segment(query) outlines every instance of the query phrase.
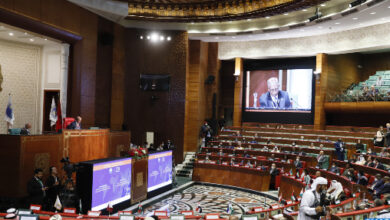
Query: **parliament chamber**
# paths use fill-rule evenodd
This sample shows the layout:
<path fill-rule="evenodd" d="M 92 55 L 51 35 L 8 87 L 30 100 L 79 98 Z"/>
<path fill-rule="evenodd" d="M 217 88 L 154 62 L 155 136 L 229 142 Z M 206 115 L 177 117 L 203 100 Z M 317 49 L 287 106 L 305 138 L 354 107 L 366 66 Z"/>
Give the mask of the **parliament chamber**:
<path fill-rule="evenodd" d="M 211 220 L 310 219 L 334 219 L 349 220 L 390 218 L 390 105 L 390 0 L 223 0 L 219 1 L 195 0 L 0 0 L 0 106 L 2 110 L 0 129 L 0 219 L 38 220 L 43 219 L 118 219 L 122 220 L 193 219 Z"/>

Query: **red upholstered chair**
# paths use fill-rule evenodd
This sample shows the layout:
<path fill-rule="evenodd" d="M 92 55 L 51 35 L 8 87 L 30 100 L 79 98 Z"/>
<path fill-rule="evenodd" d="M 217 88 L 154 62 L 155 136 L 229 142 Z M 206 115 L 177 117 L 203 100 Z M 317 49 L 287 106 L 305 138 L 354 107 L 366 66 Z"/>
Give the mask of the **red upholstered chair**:
<path fill-rule="evenodd" d="M 344 170 L 344 168 L 340 168 L 340 175 L 343 174 Z"/>
<path fill-rule="evenodd" d="M 74 120 L 75 122 L 75 119 L 70 117 L 65 117 L 67 118 L 64 118 L 63 128 L 65 128 L 66 129 L 68 125 L 70 125 Z"/>
<path fill-rule="evenodd" d="M 303 169 L 307 168 L 306 167 L 306 161 L 301 161 Z M 300 173 L 301 173 L 301 172 L 300 171 Z"/>
<path fill-rule="evenodd" d="M 275 179 L 275 186 L 276 190 L 280 185 L 281 179 L 282 174 L 281 176 L 280 174 L 276 176 Z"/>
<path fill-rule="evenodd" d="M 264 156 L 257 156 L 257 159 L 260 160 L 266 160 L 266 157 Z"/>

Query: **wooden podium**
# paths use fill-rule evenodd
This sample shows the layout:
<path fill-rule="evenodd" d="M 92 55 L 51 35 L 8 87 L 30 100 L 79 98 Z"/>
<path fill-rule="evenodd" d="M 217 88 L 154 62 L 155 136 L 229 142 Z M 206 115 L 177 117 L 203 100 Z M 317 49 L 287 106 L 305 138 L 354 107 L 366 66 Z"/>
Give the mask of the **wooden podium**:
<path fill-rule="evenodd" d="M 44 181 L 48 175 L 48 170 L 50 166 L 56 166 L 60 172 L 61 178 L 63 176 L 61 158 L 69 156 L 70 162 L 75 163 L 83 161 L 119 156 L 119 152 L 130 145 L 130 132 L 111 132 L 107 129 L 101 129 L 97 130 L 64 130 L 62 134 L 34 135 L 27 136 L 11 135 L 0 135 L 0 172 L 3 177 L 3 181 L 0 181 L 0 194 L 4 196 L 13 197 L 21 197 L 27 195 L 26 183 L 33 177 L 34 168 L 42 168 L 45 174 Z"/>

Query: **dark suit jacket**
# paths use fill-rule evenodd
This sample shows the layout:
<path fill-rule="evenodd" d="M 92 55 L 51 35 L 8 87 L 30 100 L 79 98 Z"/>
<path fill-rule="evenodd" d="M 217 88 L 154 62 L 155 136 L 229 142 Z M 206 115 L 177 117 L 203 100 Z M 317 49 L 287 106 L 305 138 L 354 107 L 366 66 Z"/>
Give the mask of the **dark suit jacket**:
<path fill-rule="evenodd" d="M 338 161 L 339 160 L 344 161 L 345 144 L 344 142 L 343 142 L 335 142 L 335 149 Z"/>
<path fill-rule="evenodd" d="M 337 167 L 331 167 L 329 171 L 335 173 L 339 173 L 340 171 L 341 170 Z"/>
<path fill-rule="evenodd" d="M 279 170 L 276 168 L 272 170 L 270 170 L 270 174 L 271 176 L 275 176 L 279 175 Z"/>
<path fill-rule="evenodd" d="M 29 200 L 30 204 L 42 204 L 43 202 L 44 197 L 44 193 L 42 190 L 42 186 L 37 180 L 34 176 L 27 184 L 27 191 L 29 195 Z"/>
<path fill-rule="evenodd" d="M 68 128 L 66 129 L 76 129 L 76 123 L 78 122 L 74 121 L 66 127 Z M 81 122 L 80 124 L 80 129 L 82 129 Z"/>
<path fill-rule="evenodd" d="M 375 168 L 383 170 L 385 170 L 385 168 L 383 164 L 379 163 L 378 163 Z"/>
<path fill-rule="evenodd" d="M 383 188 L 376 193 L 379 195 L 390 193 L 390 183 L 385 183 L 383 186 Z"/>
<path fill-rule="evenodd" d="M 55 178 L 53 176 L 49 176 L 46 182 L 46 186 L 48 187 L 47 194 L 48 198 L 53 199 L 55 200 L 57 195 L 58 195 L 61 189 L 61 185 L 55 185 Z M 58 181 L 60 181 L 59 178 Z"/>
<path fill-rule="evenodd" d="M 24 128 L 22 128 L 20 132 L 20 135 L 30 135 L 30 131 L 28 129 Z"/>
<path fill-rule="evenodd" d="M 287 108 L 291 108 L 291 103 L 287 92 L 279 90 L 278 97 L 278 103 L 276 103 L 276 106 L 274 103 L 269 92 L 262 94 L 259 100 L 260 106 L 262 108 L 273 108 L 280 109 Z"/>
<path fill-rule="evenodd" d="M 379 191 L 383 188 L 384 182 L 382 179 L 380 180 L 375 181 L 372 185 L 373 185 L 373 190 Z"/>
<path fill-rule="evenodd" d="M 303 166 L 301 161 L 296 161 L 295 159 L 294 164 L 296 168 L 302 168 Z"/>

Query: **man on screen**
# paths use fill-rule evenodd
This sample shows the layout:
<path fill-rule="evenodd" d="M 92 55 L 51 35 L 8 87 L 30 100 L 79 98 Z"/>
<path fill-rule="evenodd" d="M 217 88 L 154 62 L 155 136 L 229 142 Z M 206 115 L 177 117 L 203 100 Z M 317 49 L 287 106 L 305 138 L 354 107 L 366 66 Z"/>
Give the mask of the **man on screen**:
<path fill-rule="evenodd" d="M 277 78 L 276 77 L 272 77 L 267 80 L 268 92 L 262 94 L 259 100 L 261 109 L 262 108 L 267 108 L 280 109 L 291 108 L 291 105 L 289 97 L 287 92 L 279 90 L 279 83 Z"/>

